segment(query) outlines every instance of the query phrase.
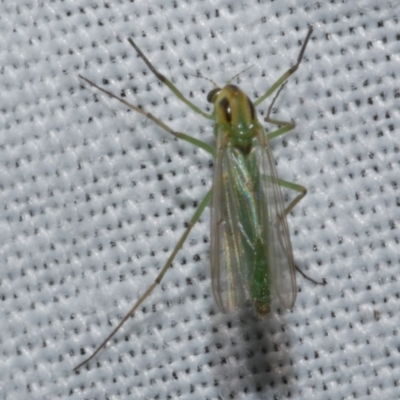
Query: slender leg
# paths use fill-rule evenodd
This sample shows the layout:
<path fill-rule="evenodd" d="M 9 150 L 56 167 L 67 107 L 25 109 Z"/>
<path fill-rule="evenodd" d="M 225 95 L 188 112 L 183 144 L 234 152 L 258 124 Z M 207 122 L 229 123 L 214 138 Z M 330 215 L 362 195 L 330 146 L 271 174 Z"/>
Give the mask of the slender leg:
<path fill-rule="evenodd" d="M 118 325 L 93 353 L 90 357 L 74 368 L 74 372 L 94 358 L 123 325 L 135 312 L 140 305 L 152 292 L 161 281 L 172 263 L 177 253 L 182 246 L 194 225 L 199 219 L 204 210 L 209 203 L 213 192 L 210 190 L 201 203 L 192 218 L 188 226 L 172 252 L 166 263 L 157 277 L 122 320 Z M 215 156 L 215 149 L 203 142 L 190 136 L 180 132 L 176 132 L 153 115 L 115 95 L 109 91 L 102 88 L 91 81 L 80 75 L 78 76 L 92 86 L 122 103 L 137 112 L 143 115 L 149 119 L 176 138 L 181 139 L 201 148 L 212 155 Z M 146 63 L 159 79 L 163 82 L 182 100 L 191 108 L 207 118 L 209 118 L 208 114 L 204 113 L 186 99 L 183 96 L 175 87 L 172 83 L 156 71 L 152 65 L 132 41 L 130 42 Z"/>
<path fill-rule="evenodd" d="M 296 265 L 295 264 L 296 269 L 304 278 L 317 285 L 325 286 L 327 283 L 326 279 L 324 278 L 323 277 L 322 281 L 317 281 L 310 277 L 302 271 L 302 269 Z"/>
<path fill-rule="evenodd" d="M 107 343 L 118 331 L 122 326 L 135 312 L 142 303 L 153 291 L 161 281 L 174 260 L 176 255 L 181 248 L 191 230 L 196 223 L 211 200 L 212 194 L 212 190 L 210 190 L 200 204 L 180 239 L 173 250 L 158 276 L 157 276 L 155 280 L 147 289 L 144 293 L 125 316 L 117 326 L 92 354 L 92 355 L 73 369 L 73 371 L 76 371 L 91 360 L 104 348 Z"/>
<path fill-rule="evenodd" d="M 281 86 L 276 94 L 273 99 L 268 109 L 265 121 L 271 123 L 280 127 L 280 128 L 274 131 L 267 134 L 267 139 L 270 140 L 279 136 L 281 136 L 294 129 L 296 125 L 292 122 L 290 122 L 274 119 L 270 117 L 274 103 L 275 103 L 279 95 L 285 86 L 287 82 L 284 82 Z M 303 186 L 290 182 L 278 178 L 277 183 L 281 186 L 296 191 L 300 193 L 288 206 L 285 211 L 285 216 L 288 215 L 297 204 L 307 193 L 307 189 Z M 267 176 L 266 179 L 270 179 Z"/>
<path fill-rule="evenodd" d="M 295 128 L 295 124 L 291 122 L 283 121 L 270 118 L 270 115 L 274 104 L 281 91 L 282 91 L 287 82 L 284 82 L 281 86 L 272 101 L 268 109 L 267 115 L 264 120 L 275 125 L 280 126 L 280 128 L 275 131 L 271 132 L 267 135 L 267 139 L 270 140 L 279 136 L 281 136 L 294 129 Z M 307 193 L 307 189 L 303 186 L 290 182 L 278 178 L 277 183 L 281 186 L 296 191 L 300 193 L 288 206 L 285 211 L 285 216 L 288 215 L 297 204 Z M 270 179 L 268 176 L 266 179 Z"/>
<path fill-rule="evenodd" d="M 269 107 L 267 113 L 266 117 L 264 119 L 265 121 L 280 127 L 280 128 L 275 131 L 271 132 L 267 134 L 267 140 L 271 140 L 288 132 L 294 129 L 296 125 L 292 122 L 285 121 L 274 119 L 270 117 L 274 103 L 285 86 L 287 82 L 285 82 L 279 89 Z"/>
<path fill-rule="evenodd" d="M 150 113 L 134 105 L 115 95 L 111 92 L 107 90 L 102 88 L 86 78 L 80 75 L 78 76 L 89 84 L 94 87 L 113 98 L 119 101 L 128 107 L 141 114 L 151 120 L 163 129 L 175 137 L 183 140 L 203 149 L 204 150 L 214 156 L 215 154 L 215 149 L 204 142 L 183 133 L 175 131 L 156 117 Z"/>
<path fill-rule="evenodd" d="M 286 181 L 278 178 L 277 182 L 279 185 L 288 189 L 293 190 L 299 193 L 295 198 L 296 199 L 293 199 L 285 210 L 285 215 L 286 217 L 301 200 L 307 194 L 307 190 L 304 186 L 296 184 L 292 182 Z"/>
<path fill-rule="evenodd" d="M 296 64 L 290 68 L 271 86 L 264 95 L 262 95 L 257 101 L 253 102 L 256 107 L 260 104 L 267 98 L 289 78 L 298 68 L 301 62 L 307 45 L 313 31 L 314 29 L 310 28 L 305 39 L 302 47 L 299 54 Z"/>
<path fill-rule="evenodd" d="M 307 189 L 303 186 L 290 182 L 278 178 L 277 183 L 281 186 L 293 190 L 300 193 L 287 207 L 284 212 L 285 216 L 287 216 L 297 204 L 307 193 Z M 315 280 L 307 275 L 296 265 L 295 266 L 298 272 L 305 278 L 315 284 L 320 285 L 326 285 L 326 281 L 324 277 L 321 282 Z"/>
<path fill-rule="evenodd" d="M 294 200 L 292 200 L 288 206 L 284 211 L 284 215 L 287 216 L 306 194 L 308 190 L 303 186 L 287 181 L 280 179 L 274 179 L 273 181 L 281 186 L 295 191 L 301 193 L 296 196 Z M 327 283 L 324 278 L 321 283 L 313 279 L 308 276 L 296 265 L 295 266 L 299 273 L 300 272 L 303 277 L 315 284 L 321 285 L 325 285 Z M 268 176 L 265 176 L 265 179 L 272 181 L 272 178 Z"/>
<path fill-rule="evenodd" d="M 213 119 L 212 115 L 204 112 L 184 96 L 176 87 L 172 82 L 159 72 L 157 70 L 132 39 L 129 38 L 128 41 L 136 51 L 156 77 L 172 91 L 177 97 L 194 111 L 199 114 L 208 119 Z"/>

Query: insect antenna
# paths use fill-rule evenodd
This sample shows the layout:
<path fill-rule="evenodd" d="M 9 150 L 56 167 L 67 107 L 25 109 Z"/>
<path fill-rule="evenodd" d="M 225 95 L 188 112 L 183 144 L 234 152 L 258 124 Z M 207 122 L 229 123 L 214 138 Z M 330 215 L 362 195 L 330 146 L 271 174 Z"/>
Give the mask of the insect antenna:
<path fill-rule="evenodd" d="M 214 81 L 209 78 L 205 77 L 199 72 L 195 75 L 196 74 L 188 74 L 190 75 L 197 78 L 201 78 L 206 80 L 210 82 L 214 85 L 215 88 L 218 88 L 219 87 Z"/>
<path fill-rule="evenodd" d="M 234 79 L 238 77 L 245 72 L 250 69 L 254 67 L 254 63 L 253 65 L 251 65 L 235 75 L 229 80 L 227 84 L 230 84 Z"/>

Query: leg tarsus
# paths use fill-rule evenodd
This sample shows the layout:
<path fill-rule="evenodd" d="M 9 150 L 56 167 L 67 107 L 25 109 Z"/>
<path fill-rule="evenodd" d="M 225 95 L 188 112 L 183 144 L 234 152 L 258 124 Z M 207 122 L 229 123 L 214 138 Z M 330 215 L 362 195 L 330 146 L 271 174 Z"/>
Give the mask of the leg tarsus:
<path fill-rule="evenodd" d="M 311 278 L 306 274 L 296 265 L 295 264 L 296 269 L 304 278 L 317 285 L 320 285 L 325 286 L 327 283 L 326 279 L 324 277 L 321 282 L 317 281 L 312 278 Z"/>

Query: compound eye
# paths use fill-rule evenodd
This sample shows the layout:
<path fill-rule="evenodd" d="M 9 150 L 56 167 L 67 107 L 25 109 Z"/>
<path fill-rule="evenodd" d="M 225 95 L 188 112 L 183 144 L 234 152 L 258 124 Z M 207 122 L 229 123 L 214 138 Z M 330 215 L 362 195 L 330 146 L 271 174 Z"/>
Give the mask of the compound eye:
<path fill-rule="evenodd" d="M 207 101 L 210 103 L 214 103 L 215 99 L 219 93 L 221 89 L 219 88 L 214 88 L 208 93 L 207 97 Z"/>
<path fill-rule="evenodd" d="M 232 118 L 231 108 L 229 100 L 225 97 L 219 103 L 224 112 L 226 121 L 231 124 Z"/>

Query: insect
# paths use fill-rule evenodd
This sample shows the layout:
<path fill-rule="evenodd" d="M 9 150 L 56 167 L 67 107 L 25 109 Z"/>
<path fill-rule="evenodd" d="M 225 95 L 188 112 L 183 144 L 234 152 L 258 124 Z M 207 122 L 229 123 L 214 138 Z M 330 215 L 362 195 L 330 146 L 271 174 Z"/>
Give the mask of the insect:
<path fill-rule="evenodd" d="M 223 88 L 215 87 L 208 93 L 207 100 L 214 106 L 211 114 L 205 113 L 184 96 L 167 78 L 158 71 L 132 40 L 127 40 L 156 77 L 164 84 L 183 102 L 195 112 L 214 122 L 215 148 L 191 136 L 174 130 L 153 115 L 102 88 L 80 75 L 78 76 L 89 84 L 151 120 L 171 135 L 197 146 L 212 155 L 214 159 L 213 185 L 200 204 L 158 276 L 137 301 L 113 331 L 90 356 L 76 367 L 75 371 L 94 358 L 112 337 L 160 283 L 189 234 L 207 206 L 211 203 L 211 243 L 210 256 L 213 293 L 218 306 L 224 313 L 250 302 L 256 314 L 262 316 L 269 313 L 273 289 L 284 307 L 291 309 L 295 303 L 297 290 L 295 272 L 297 267 L 294 262 L 286 217 L 307 192 L 305 187 L 278 178 L 268 141 L 292 130 L 296 124 L 271 118 L 273 105 L 288 79 L 299 67 L 312 32 L 310 28 L 302 46 L 295 65 L 290 68 L 259 98 L 253 103 L 241 89 L 229 82 Z M 265 121 L 277 126 L 276 130 L 266 134 L 256 115 L 256 108 L 274 93 L 274 97 L 268 109 Z M 295 190 L 298 194 L 285 209 L 280 187 Z"/>

